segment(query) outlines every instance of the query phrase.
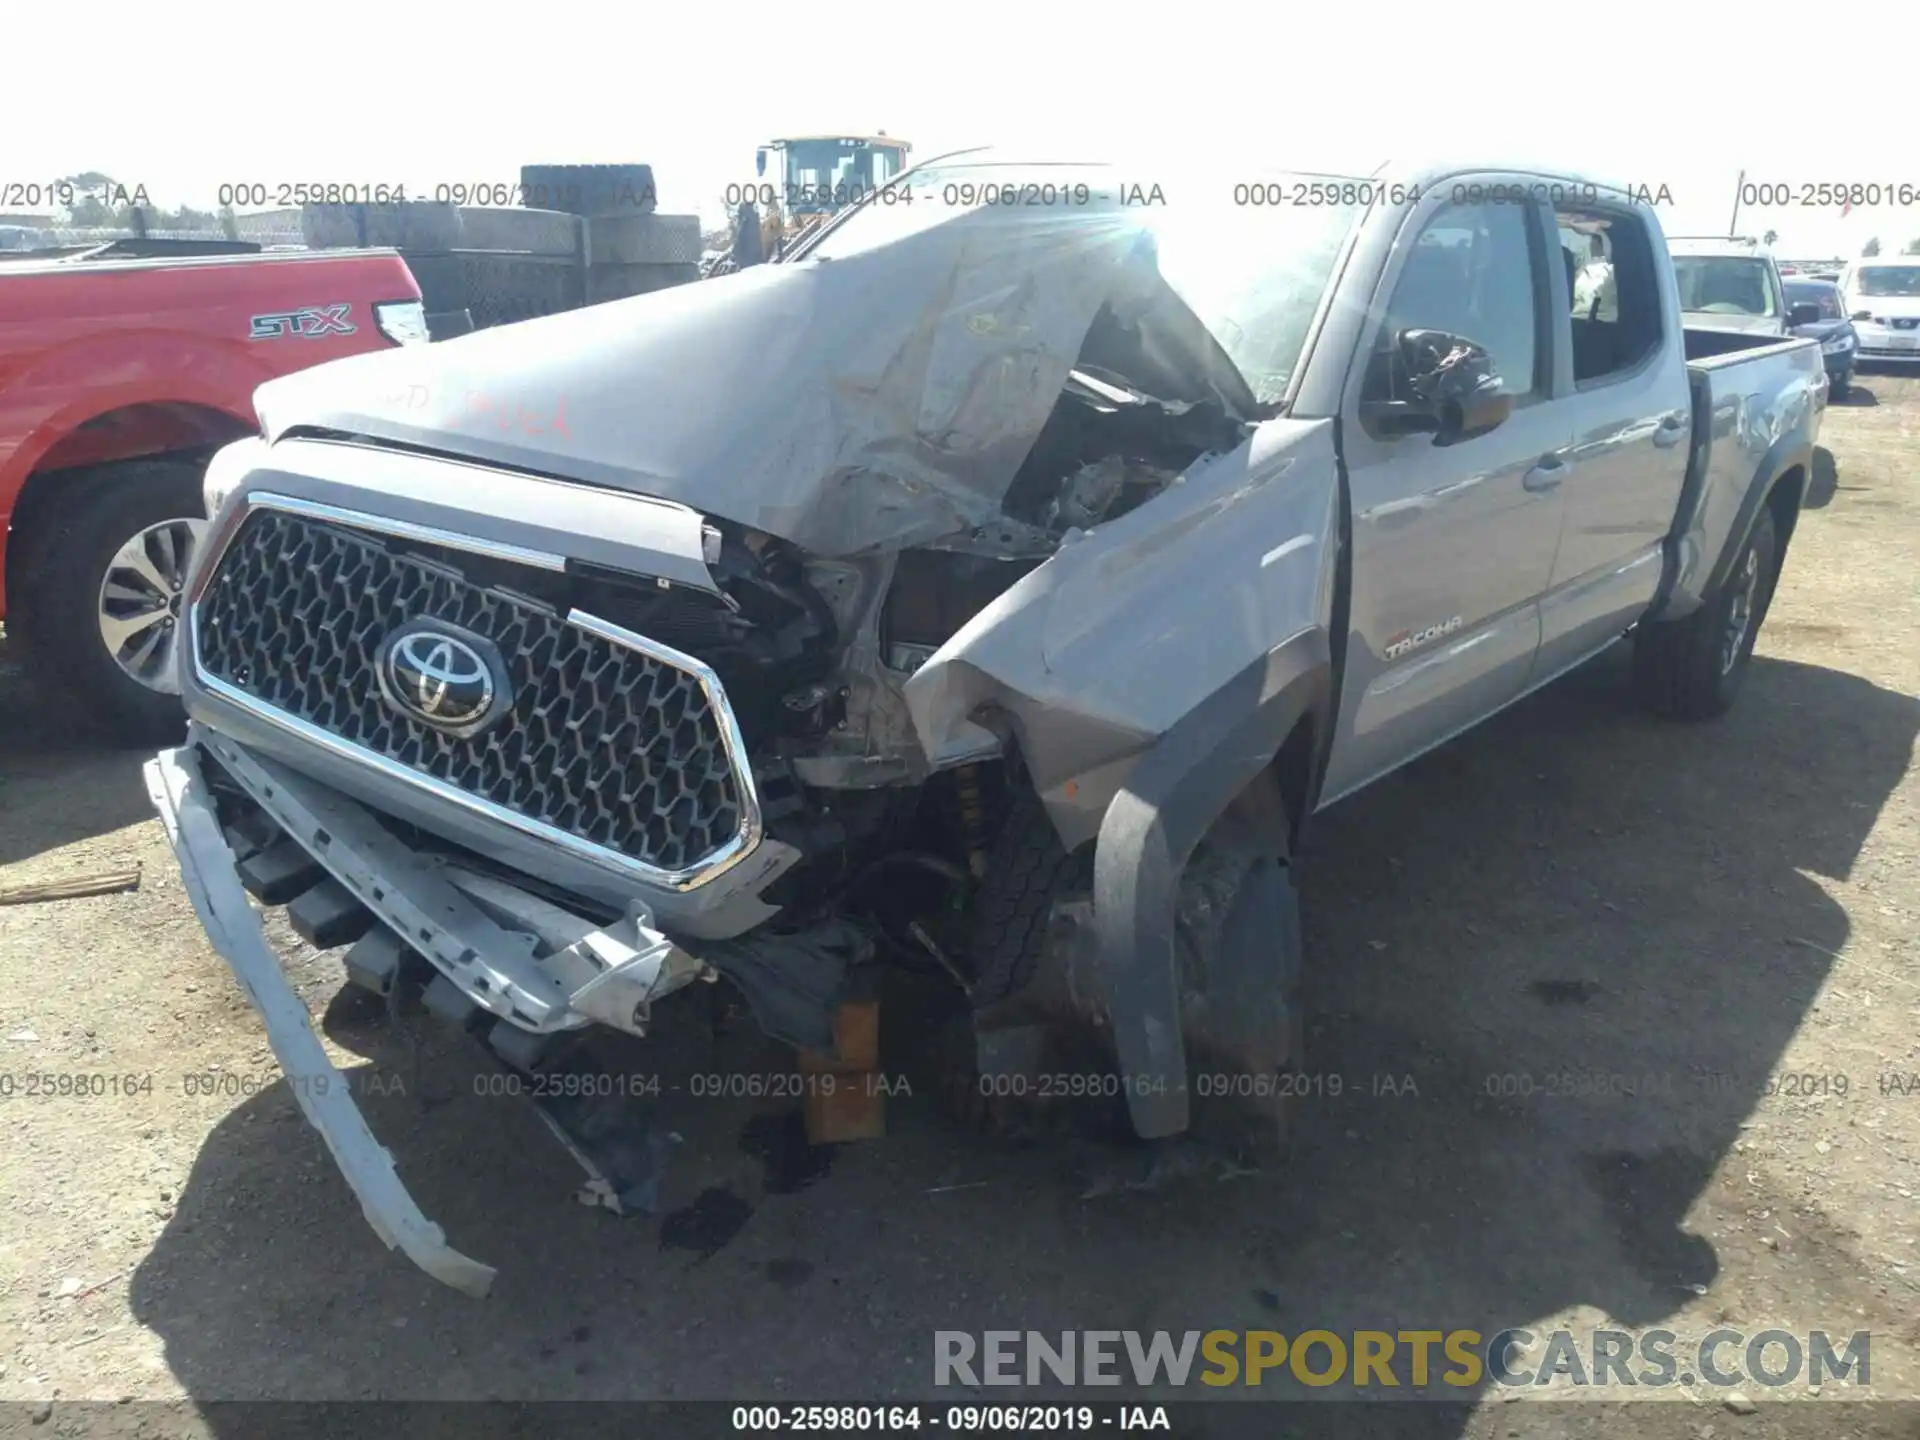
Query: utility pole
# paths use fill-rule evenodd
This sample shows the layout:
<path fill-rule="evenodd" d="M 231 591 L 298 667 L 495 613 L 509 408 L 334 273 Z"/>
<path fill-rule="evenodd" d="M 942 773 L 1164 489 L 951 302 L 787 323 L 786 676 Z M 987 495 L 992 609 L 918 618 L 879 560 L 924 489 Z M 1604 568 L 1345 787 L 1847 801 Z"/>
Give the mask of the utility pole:
<path fill-rule="evenodd" d="M 1729 238 L 1737 238 L 1737 224 L 1741 197 L 1744 187 L 1744 170 L 1740 170 L 1736 185 L 1736 191 L 1733 212 L 1729 227 Z"/>

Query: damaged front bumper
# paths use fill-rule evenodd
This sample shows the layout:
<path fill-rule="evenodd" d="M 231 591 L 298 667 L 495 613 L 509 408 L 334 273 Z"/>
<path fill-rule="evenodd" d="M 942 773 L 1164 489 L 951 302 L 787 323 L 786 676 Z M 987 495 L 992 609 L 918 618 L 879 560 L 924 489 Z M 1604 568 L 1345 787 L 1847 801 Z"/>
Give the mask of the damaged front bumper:
<path fill-rule="evenodd" d="M 144 767 L 148 790 L 176 855 L 187 891 L 209 939 L 231 968 L 264 1022 L 270 1043 L 304 1114 L 321 1135 L 359 1202 L 369 1224 L 389 1248 L 398 1247 L 428 1274 L 470 1295 L 483 1298 L 490 1290 L 496 1271 L 450 1247 L 440 1227 L 425 1217 L 397 1176 L 391 1156 L 375 1139 L 315 1032 L 307 1008 L 285 978 L 235 870 L 235 858 L 222 833 L 199 763 L 190 748 L 161 752 Z"/>
<path fill-rule="evenodd" d="M 635 905 L 621 920 L 601 927 L 504 882 L 408 847 L 349 799 L 195 724 L 185 747 L 160 753 L 145 767 L 148 786 L 205 932 L 247 991 L 303 1112 L 323 1137 L 377 1234 L 437 1278 L 472 1295 L 485 1296 L 495 1271 L 454 1251 L 408 1195 L 315 1034 L 307 1009 L 285 979 L 247 895 L 248 881 L 296 866 L 327 877 L 298 884 L 317 901 L 305 917 L 358 913 L 366 934 L 346 956 L 349 973 L 369 988 L 387 992 L 398 982 L 398 963 L 410 950 L 436 973 L 422 998 L 430 1009 L 480 1032 L 495 1055 L 516 1068 L 531 1069 L 552 1037 L 596 1024 L 644 1036 L 655 1001 L 712 972 L 656 929 L 644 906 Z M 645 1175 L 603 1165 L 543 1108 L 540 1115 L 589 1176 L 584 1196 L 615 1211 L 644 1207 Z M 203 759 L 252 802 L 264 824 L 251 837 L 223 827 Z M 297 929 L 303 900 L 293 901 Z"/>

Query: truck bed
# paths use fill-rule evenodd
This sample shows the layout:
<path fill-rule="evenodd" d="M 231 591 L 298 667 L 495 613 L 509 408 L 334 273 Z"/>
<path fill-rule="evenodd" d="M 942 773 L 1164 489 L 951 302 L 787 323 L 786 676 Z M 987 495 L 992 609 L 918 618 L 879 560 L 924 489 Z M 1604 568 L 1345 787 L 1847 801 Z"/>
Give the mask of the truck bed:
<path fill-rule="evenodd" d="M 1781 346 L 1814 343 L 1794 337 L 1698 327 L 1683 327 L 1683 345 L 1685 357 L 1689 363 L 1699 362 L 1713 369 L 1750 356 L 1755 352 Z"/>
<path fill-rule="evenodd" d="M 1685 482 L 1668 548 L 1667 578 L 1654 612 L 1672 618 L 1689 613 L 1718 580 L 1718 571 L 1730 558 L 1728 540 L 1746 529 L 1745 507 L 1756 504 L 1765 487 L 1755 483 L 1759 473 L 1775 474 L 1784 465 L 1810 469 L 1825 375 L 1817 341 L 1686 327 L 1683 334 L 1691 394 L 1692 436 Z"/>

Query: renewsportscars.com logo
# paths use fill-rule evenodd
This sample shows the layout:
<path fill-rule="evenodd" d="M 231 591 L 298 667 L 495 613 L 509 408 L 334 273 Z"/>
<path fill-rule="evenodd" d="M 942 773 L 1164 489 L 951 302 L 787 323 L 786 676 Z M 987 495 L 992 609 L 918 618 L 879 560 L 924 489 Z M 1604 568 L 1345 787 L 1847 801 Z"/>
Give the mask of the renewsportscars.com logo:
<path fill-rule="evenodd" d="M 1813 1386 L 1840 1380 L 1864 1387 L 1870 1383 L 1870 1331 L 1853 1332 L 1837 1347 L 1827 1332 L 1712 1330 L 1693 1343 L 1666 1329 L 1533 1332 L 1516 1326 L 1485 1337 L 1478 1330 L 1309 1330 L 1290 1336 L 1274 1331 L 1113 1331 L 936 1331 L 935 1385 L 1033 1386 L 1049 1382 L 1073 1386 L 1262 1386 L 1421 1388 L 1436 1384 L 1458 1390 L 1482 1385 L 1564 1387 Z"/>

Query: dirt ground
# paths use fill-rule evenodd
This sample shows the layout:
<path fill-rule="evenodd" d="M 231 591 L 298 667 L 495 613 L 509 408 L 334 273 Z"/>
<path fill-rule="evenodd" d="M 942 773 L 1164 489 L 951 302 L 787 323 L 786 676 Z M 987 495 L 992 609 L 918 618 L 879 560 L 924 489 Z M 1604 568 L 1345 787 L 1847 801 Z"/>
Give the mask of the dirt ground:
<path fill-rule="evenodd" d="M 1305 871 L 1313 1070 L 1342 1078 L 1342 1095 L 1313 1102 L 1291 1161 L 1264 1174 L 1086 1199 L 1084 1147 L 1010 1147 L 955 1133 L 921 1097 L 892 1103 L 889 1138 L 816 1158 L 785 1151 L 733 1101 L 685 1105 L 661 1224 L 576 1204 L 574 1170 L 522 1102 L 474 1093 L 488 1071 L 464 1043 L 416 1030 L 416 1042 L 335 1002 L 340 970 L 277 929 L 298 982 L 412 1191 L 456 1247 L 501 1269 L 493 1298 L 477 1302 L 433 1283 L 373 1236 L 275 1069 L 256 1017 L 196 923 L 138 776 L 142 757 L 77 742 L 45 716 L 0 649 L 0 885 L 140 866 L 137 892 L 0 909 L 0 1068 L 12 1075 L 0 1196 L 0 1398 L 63 1412 L 90 1398 L 931 1398 L 935 1329 L 1476 1328 L 1586 1326 L 1872 1331 L 1872 1398 L 1920 1400 L 1920 776 L 1920 379 L 1870 374 L 1824 423 L 1822 464 L 1741 704 L 1724 723 L 1692 728 L 1645 719 L 1631 704 L 1618 650 L 1317 820 Z M 1440 1433 L 1565 1434 L 1623 1433 L 1619 1404 L 1635 1403 L 1634 1433 L 1763 1435 L 1856 1388 L 1793 1386 L 1744 1417 L 1701 1386 L 1535 1406 L 1490 1385 Z M 1834 1434 L 1920 1434 L 1920 1411 L 1850 1411 Z M 112 1076 L 120 1094 L 26 1094 L 30 1073 Z M 1557 1093 L 1565 1073 L 1626 1078 L 1631 1093 Z"/>

